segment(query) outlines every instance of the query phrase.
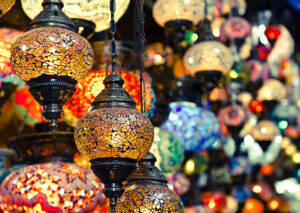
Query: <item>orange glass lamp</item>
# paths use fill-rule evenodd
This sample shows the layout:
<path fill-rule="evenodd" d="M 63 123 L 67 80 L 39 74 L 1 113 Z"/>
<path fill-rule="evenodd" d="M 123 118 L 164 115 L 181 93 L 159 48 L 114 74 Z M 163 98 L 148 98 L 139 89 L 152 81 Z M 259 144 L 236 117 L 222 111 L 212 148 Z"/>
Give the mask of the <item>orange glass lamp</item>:
<path fill-rule="evenodd" d="M 249 198 L 245 203 L 244 207 L 243 208 L 242 213 L 263 213 L 265 208 L 264 209 L 264 204 L 260 201 L 256 199 L 252 198 Z"/>
<path fill-rule="evenodd" d="M 83 79 L 90 70 L 93 62 L 93 52 L 91 47 L 87 40 L 82 37 L 78 34 L 74 32 L 75 28 L 71 20 L 62 12 L 63 4 L 61 0 L 44 0 L 43 3 L 44 10 L 30 23 L 31 30 L 19 37 L 14 43 L 11 50 L 11 63 L 17 75 L 29 84 L 31 93 L 34 97 L 43 107 L 43 116 L 50 121 L 51 132 L 54 133 L 56 125 L 56 121 L 61 117 L 62 111 L 62 107 L 72 96 L 75 91 L 75 86 L 77 82 Z"/>
<path fill-rule="evenodd" d="M 207 41 L 199 42 L 188 49 L 184 56 L 184 63 L 187 69 L 190 73 L 192 75 L 204 82 L 207 90 L 211 91 L 216 85 L 222 75 L 227 73 L 231 68 L 233 64 L 233 57 L 230 49 L 220 42 L 216 41 L 209 40 Z"/>
<path fill-rule="evenodd" d="M 58 161 L 56 162 L 32 165 L 18 170 L 9 175 L 4 181 L 0 187 L 0 209 L 4 210 L 8 213 L 25 212 L 33 212 L 37 213 L 52 212 L 80 212 L 85 213 L 90 212 L 97 208 L 103 209 L 107 200 L 103 194 L 103 185 L 98 181 L 96 176 L 88 169 L 76 165 L 71 163 L 65 163 Z"/>
<path fill-rule="evenodd" d="M 10 10 L 13 5 L 15 4 L 15 0 L 4 0 L 0 2 L 0 17 L 1 17 Z"/>

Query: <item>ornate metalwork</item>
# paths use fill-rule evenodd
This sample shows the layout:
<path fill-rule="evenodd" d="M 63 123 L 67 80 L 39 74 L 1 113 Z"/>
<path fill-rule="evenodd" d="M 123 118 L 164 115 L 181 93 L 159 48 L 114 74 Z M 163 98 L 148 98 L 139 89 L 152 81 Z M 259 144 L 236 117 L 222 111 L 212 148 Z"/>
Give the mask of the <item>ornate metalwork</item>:
<path fill-rule="evenodd" d="M 170 212 L 183 213 L 183 204 L 178 195 L 167 187 L 167 181 L 163 174 L 155 165 L 156 158 L 152 153 L 148 153 L 139 161 L 139 165 L 137 169 L 130 175 L 125 186 L 125 191 L 123 195 L 118 199 L 118 203 L 116 207 L 116 212 L 121 213 L 137 213 L 145 212 L 161 213 Z"/>

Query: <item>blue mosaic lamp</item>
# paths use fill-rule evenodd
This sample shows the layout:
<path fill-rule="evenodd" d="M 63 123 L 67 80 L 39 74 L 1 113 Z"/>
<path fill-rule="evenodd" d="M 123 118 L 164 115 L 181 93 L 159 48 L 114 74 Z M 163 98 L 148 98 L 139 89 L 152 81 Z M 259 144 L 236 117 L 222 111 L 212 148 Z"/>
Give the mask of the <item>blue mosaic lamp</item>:
<path fill-rule="evenodd" d="M 170 109 L 170 113 L 168 118 L 161 126 L 162 130 L 173 132 L 176 137 L 184 143 L 184 149 L 187 151 L 197 152 L 199 151 L 208 149 L 214 146 L 215 142 L 219 139 L 220 135 L 220 126 L 216 117 L 212 112 L 206 109 L 198 107 L 195 103 L 189 102 L 174 102 L 169 104 Z"/>

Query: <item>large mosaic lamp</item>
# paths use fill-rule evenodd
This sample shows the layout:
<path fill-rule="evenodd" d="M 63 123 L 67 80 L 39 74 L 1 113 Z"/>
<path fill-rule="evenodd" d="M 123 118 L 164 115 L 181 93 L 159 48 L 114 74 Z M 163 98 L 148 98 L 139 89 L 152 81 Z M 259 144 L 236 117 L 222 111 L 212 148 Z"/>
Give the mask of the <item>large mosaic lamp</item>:
<path fill-rule="evenodd" d="M 206 41 L 200 42 L 190 47 L 187 51 L 184 56 L 184 63 L 188 71 L 194 76 L 199 79 L 204 83 L 207 90 L 210 91 L 214 88 L 222 75 L 227 73 L 231 68 L 234 62 L 232 54 L 229 48 L 220 42 L 210 40 L 212 41 Z"/>
<path fill-rule="evenodd" d="M 44 10 L 30 23 L 31 30 L 16 39 L 11 50 L 11 60 L 12 66 L 18 76 L 29 84 L 31 93 L 34 97 L 43 107 L 43 116 L 50 121 L 51 132 L 54 133 L 57 120 L 62 116 L 62 107 L 72 96 L 75 91 L 75 86 L 78 81 L 82 80 L 91 68 L 93 61 L 93 52 L 91 47 L 87 40 L 74 32 L 74 26 L 70 19 L 62 12 L 63 4 L 61 0 L 44 0 L 43 3 Z"/>
<path fill-rule="evenodd" d="M 1 1 L 0 4 L 0 17 L 1 17 L 10 10 L 13 5 L 15 4 L 15 0 L 3 0 L 5 1 Z"/>
<path fill-rule="evenodd" d="M 80 20 L 84 20 L 92 22 L 97 25 L 95 31 L 97 32 L 105 30 L 109 28 L 111 19 L 110 12 L 109 1 L 87 0 L 80 1 L 74 0 L 63 0 L 65 6 L 63 10 L 66 15 L 76 21 Z M 22 6 L 26 14 L 32 19 L 41 11 L 42 11 L 42 7 L 40 7 L 42 0 L 21 0 Z M 116 1 L 116 5 L 115 20 L 118 21 L 123 15 L 126 11 L 129 5 L 130 0 L 120 0 Z"/>
<path fill-rule="evenodd" d="M 163 174 L 155 165 L 156 158 L 153 154 L 147 153 L 139 162 L 138 167 L 129 177 L 125 186 L 125 192 L 121 197 L 116 207 L 116 212 L 136 213 L 145 212 L 170 212 L 183 213 L 183 204 L 179 197 L 176 193 L 169 189 L 167 185 L 167 181 Z"/>
<path fill-rule="evenodd" d="M 3 182 L 0 187 L 0 209 L 1 209 L 8 213 L 33 212 L 39 213 L 46 212 L 79 212 L 83 213 L 91 212 L 99 206 L 103 207 L 106 201 L 105 197 L 103 194 L 103 187 L 91 170 L 78 166 L 75 164 L 57 161 L 48 163 L 38 164 L 19 169 L 11 173 Z"/>
<path fill-rule="evenodd" d="M 113 211 L 116 204 L 116 198 L 121 196 L 124 191 L 122 187 L 123 182 L 136 167 L 137 162 L 149 151 L 153 141 L 154 135 L 153 127 L 149 119 L 146 118 L 144 114 L 140 113 L 136 108 L 135 103 L 131 96 L 122 87 L 124 80 L 114 70 L 104 80 L 105 89 L 97 96 L 92 105 L 91 111 L 84 116 L 77 124 L 75 131 L 75 136 L 76 144 L 80 152 L 89 159 L 91 163 L 91 167 L 94 172 L 105 185 L 104 193 L 110 200 L 110 205 Z"/>

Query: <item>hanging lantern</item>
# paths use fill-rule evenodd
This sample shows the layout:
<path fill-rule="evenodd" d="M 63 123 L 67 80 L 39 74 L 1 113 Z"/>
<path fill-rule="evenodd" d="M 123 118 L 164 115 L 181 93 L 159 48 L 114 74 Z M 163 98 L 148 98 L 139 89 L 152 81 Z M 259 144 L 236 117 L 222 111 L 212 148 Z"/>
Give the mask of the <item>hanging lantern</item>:
<path fill-rule="evenodd" d="M 111 19 L 109 5 L 109 1 L 86 0 L 82 1 L 64 0 L 65 8 L 64 6 L 63 12 L 69 17 L 73 19 L 81 19 L 90 21 L 96 24 L 96 32 L 103 31 L 109 28 L 110 20 Z M 43 10 L 41 6 L 42 0 L 21 0 L 22 6 L 26 14 L 32 19 Z M 118 21 L 123 15 L 126 11 L 129 5 L 130 0 L 120 0 L 116 2 L 116 7 L 115 20 Z"/>
<path fill-rule="evenodd" d="M 79 121 L 75 129 L 75 134 L 76 144 L 80 152 L 88 158 L 91 162 L 91 167 L 100 179 L 105 185 L 104 193 L 110 198 L 111 206 L 115 206 L 115 198 L 121 196 L 123 192 L 122 187 L 122 183 L 135 167 L 137 160 L 141 159 L 150 149 L 153 139 L 153 127 L 150 121 L 142 114 L 136 110 L 134 101 L 122 86 L 124 82 L 122 78 L 114 72 L 106 77 L 104 81 L 105 89 L 97 96 L 92 105 L 93 109 Z"/>
<path fill-rule="evenodd" d="M 62 107 L 71 97 L 75 90 L 75 85 L 78 81 L 82 80 L 91 68 L 93 60 L 93 52 L 89 43 L 81 36 L 73 32 L 74 26 L 71 21 L 65 14 L 61 12 L 63 5 L 61 1 L 44 0 L 43 4 L 44 10 L 34 19 L 30 25 L 32 29 L 17 39 L 13 45 L 11 51 L 11 59 L 12 65 L 16 73 L 20 78 L 28 83 L 30 87 L 30 91 L 34 97 L 44 108 L 43 116 L 50 121 L 51 132 L 54 133 L 57 120 L 61 117 L 62 111 Z"/>
<path fill-rule="evenodd" d="M 185 194 L 189 189 L 191 185 L 191 183 L 187 176 L 182 173 L 178 172 L 177 172 L 173 174 L 166 174 L 166 179 L 167 177 L 168 184 L 167 184 L 170 189 L 174 191 L 177 195 L 181 196 Z"/>
<path fill-rule="evenodd" d="M 227 204 L 226 199 L 226 195 L 221 192 L 206 192 L 202 194 L 201 193 L 201 198 L 203 199 L 205 206 L 209 208 L 210 210 L 219 212 L 223 211 L 226 207 Z"/>
<path fill-rule="evenodd" d="M 244 39 L 248 36 L 250 35 L 252 28 L 251 30 L 251 26 L 247 20 L 243 18 L 239 17 L 231 17 L 224 23 L 223 28 L 225 36 L 229 39 Z"/>
<path fill-rule="evenodd" d="M 161 126 L 162 130 L 173 132 L 176 137 L 184 143 L 185 150 L 195 152 L 211 148 L 218 138 L 220 134 L 220 127 L 217 119 L 213 113 L 203 108 L 200 108 L 195 104 L 191 102 L 174 102 L 169 105 L 171 111 L 168 118 Z"/>
<path fill-rule="evenodd" d="M 26 211 L 39 213 L 46 212 L 90 212 L 95 209 L 97 205 L 104 205 L 106 200 L 103 194 L 103 188 L 101 184 L 90 170 L 78 166 L 70 163 L 63 163 L 58 161 L 56 162 L 48 163 L 29 166 L 16 171 L 11 174 L 5 179 L 0 188 L 0 207 L 8 213 L 26 212 Z"/>
<path fill-rule="evenodd" d="M 262 101 L 272 101 L 274 100 L 279 101 L 285 97 L 286 95 L 286 89 L 284 85 L 278 80 L 274 79 L 270 79 L 265 81 L 262 87 L 258 90 L 258 95 L 257 100 Z"/>
<path fill-rule="evenodd" d="M 157 127 L 155 127 L 154 130 L 154 140 L 151 148 L 150 151 L 155 155 L 157 159 L 157 163 L 158 167 L 161 171 L 165 173 L 169 173 L 176 172 L 180 167 L 184 157 L 184 152 L 183 143 L 178 139 L 170 132 L 164 131 Z"/>
<path fill-rule="evenodd" d="M 166 46 L 162 43 L 158 42 L 154 43 L 153 43 L 146 46 L 145 51 L 145 67 L 148 68 L 155 66 L 159 66 L 163 65 L 169 67 L 170 67 L 173 65 L 174 59 L 174 55 L 173 51 L 170 46 Z"/>
<path fill-rule="evenodd" d="M 15 0 L 7 0 L 0 2 L 0 17 L 1 17 L 10 10 L 13 5 L 15 4 Z"/>
<path fill-rule="evenodd" d="M 263 213 L 264 211 L 264 206 L 262 202 L 258 200 L 253 198 L 249 198 L 245 203 L 244 207 L 243 208 L 242 213 Z"/>
<path fill-rule="evenodd" d="M 139 161 L 139 165 L 137 169 L 130 175 L 125 186 L 125 190 L 124 194 L 120 197 L 119 201 L 116 207 L 116 212 L 138 213 L 139 212 L 170 212 L 183 213 L 183 204 L 178 195 L 167 187 L 167 181 L 163 174 L 159 169 L 155 167 L 155 162 L 156 160 L 153 154 L 148 153 Z"/>
<path fill-rule="evenodd" d="M 184 56 L 184 63 L 188 71 L 194 76 L 201 79 L 203 83 L 205 83 L 208 90 L 211 91 L 216 85 L 222 74 L 226 74 L 231 68 L 233 64 L 233 57 L 231 52 L 225 45 L 220 42 L 214 41 L 204 41 L 194 45 L 188 49 Z"/>

